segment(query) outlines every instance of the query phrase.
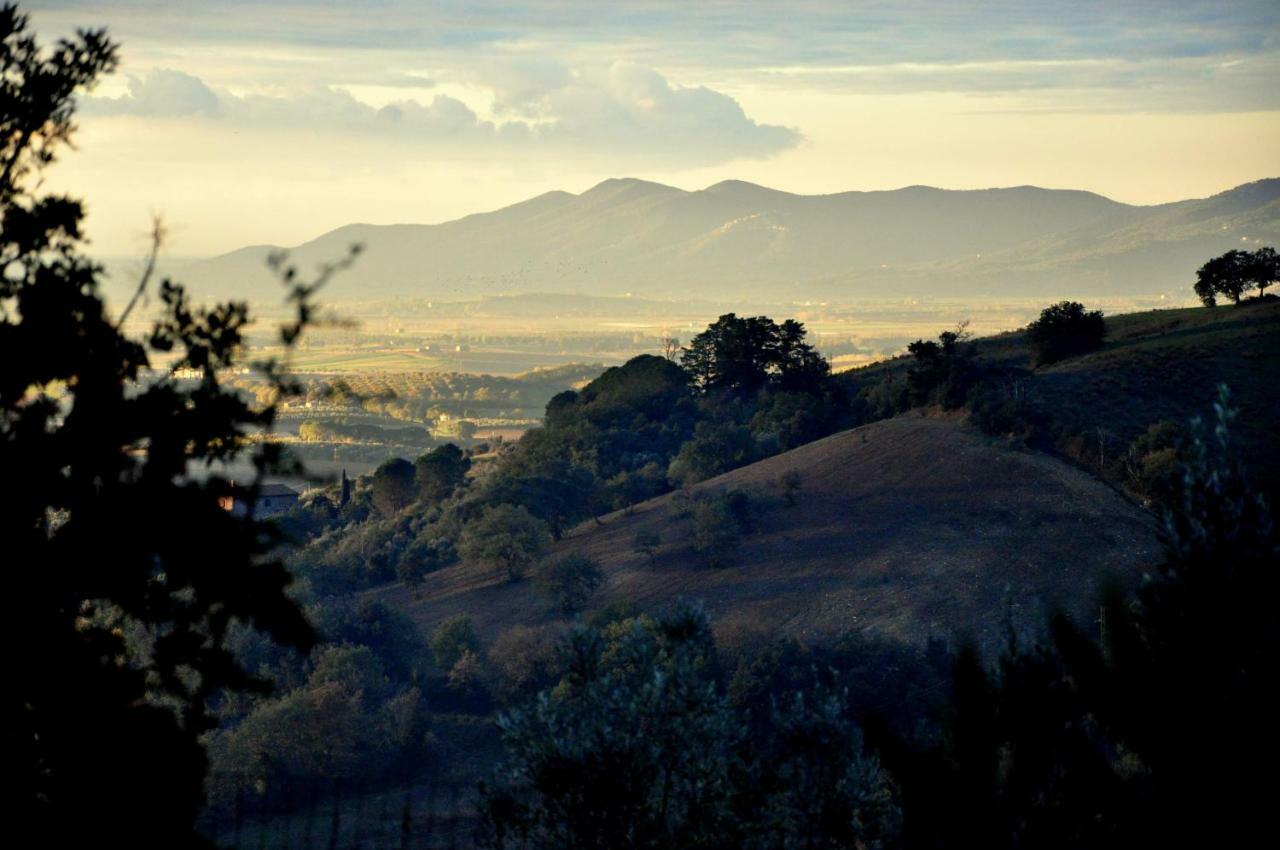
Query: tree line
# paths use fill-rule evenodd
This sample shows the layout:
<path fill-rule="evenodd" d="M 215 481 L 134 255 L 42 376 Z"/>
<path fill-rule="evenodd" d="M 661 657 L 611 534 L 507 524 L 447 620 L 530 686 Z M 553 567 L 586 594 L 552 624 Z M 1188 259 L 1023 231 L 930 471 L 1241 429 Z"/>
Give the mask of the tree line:
<path fill-rule="evenodd" d="M 1237 305 L 1249 291 L 1256 290 L 1259 297 L 1265 297 L 1265 289 L 1280 279 L 1280 256 L 1274 248 L 1267 246 L 1251 251 L 1231 250 L 1208 261 L 1198 269 L 1194 291 L 1205 306 L 1215 306 L 1219 297 L 1227 298 Z"/>

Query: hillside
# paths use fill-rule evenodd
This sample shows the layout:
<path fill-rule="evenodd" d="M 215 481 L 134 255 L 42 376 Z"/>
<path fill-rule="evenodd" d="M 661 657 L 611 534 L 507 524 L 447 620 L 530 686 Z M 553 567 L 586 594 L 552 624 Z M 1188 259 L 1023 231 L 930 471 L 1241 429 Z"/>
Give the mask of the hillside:
<path fill-rule="evenodd" d="M 1190 272 L 1205 258 L 1245 244 L 1280 242 L 1280 179 L 1257 181 L 1209 198 L 1148 207 L 1125 205 L 1088 192 L 1027 187 L 961 191 L 915 186 L 897 190 L 802 196 L 732 180 L 692 192 L 632 179 L 614 179 L 577 195 L 557 191 L 499 210 L 436 225 L 346 225 L 291 250 L 303 270 L 342 256 L 353 241 L 367 246 L 355 270 L 335 281 L 325 297 L 340 301 L 401 297 L 448 299 L 533 292 L 743 300 L 849 299 L 906 295 L 1058 297 L 1184 292 Z M 270 246 L 255 246 L 184 267 L 180 276 L 210 295 L 261 298 L 275 304 L 278 285 L 264 269 Z"/>
<path fill-rule="evenodd" d="M 1271 299 L 1228 306 L 1147 311 L 1106 317 L 1107 335 L 1099 351 L 1035 369 L 1034 354 L 1022 331 L 976 340 L 977 361 L 1017 382 L 1030 407 L 1046 416 L 1058 431 L 1077 436 L 1064 453 L 1091 467 L 1105 466 L 1119 484 L 1124 471 L 1117 469 L 1130 442 L 1159 421 L 1181 424 L 1208 415 L 1220 384 L 1227 384 L 1240 414 L 1233 431 L 1256 483 L 1273 498 L 1280 492 L 1280 454 L 1275 447 L 1275 434 L 1280 432 L 1280 402 L 1271 364 L 1280 362 L 1280 301 Z M 890 372 L 904 373 L 910 359 L 901 357 L 843 374 L 852 391 L 874 385 Z"/>
<path fill-rule="evenodd" d="M 747 489 L 765 504 L 758 531 L 747 536 L 729 566 L 711 569 L 691 548 L 691 521 L 672 517 L 670 494 L 580 526 L 556 547 L 556 555 L 579 551 L 600 560 L 608 579 L 592 600 L 592 608 L 618 602 L 653 609 L 681 598 L 702 600 L 729 646 L 777 632 L 816 639 L 850 629 L 910 640 L 970 632 L 989 647 L 999 640 L 1007 611 L 1023 626 L 1041 623 L 1043 611 L 1057 602 L 1079 611 L 1106 574 L 1132 579 L 1159 554 L 1151 518 L 1089 475 L 1049 457 L 1006 447 L 955 421 L 907 416 L 847 431 L 701 483 L 694 490 Z M 459 564 L 429 575 L 418 593 L 396 586 L 378 592 L 408 612 L 424 631 L 455 613 L 468 613 L 485 640 L 515 625 L 551 619 L 530 580 L 512 584 L 474 566 Z M 664 541 L 652 565 L 630 549 L 637 530 L 658 529 Z M 794 506 L 785 505 L 774 484 L 785 470 L 797 472 L 802 483 Z"/>

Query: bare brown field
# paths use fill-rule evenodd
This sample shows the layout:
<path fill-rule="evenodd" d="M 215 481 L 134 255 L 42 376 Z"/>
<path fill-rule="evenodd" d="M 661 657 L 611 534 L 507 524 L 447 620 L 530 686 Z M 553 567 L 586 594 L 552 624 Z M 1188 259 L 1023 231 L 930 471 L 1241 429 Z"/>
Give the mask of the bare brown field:
<path fill-rule="evenodd" d="M 912 641 L 967 634 L 988 647 L 998 643 L 1010 618 L 1022 628 L 1043 624 L 1045 610 L 1058 604 L 1087 617 L 1100 583 L 1110 576 L 1131 582 L 1160 556 L 1153 518 L 1095 478 L 1054 458 L 1001 445 L 960 422 L 911 416 L 876 423 L 836 435 L 702 483 L 695 489 L 740 488 L 754 492 L 765 505 L 757 531 L 747 536 L 728 567 L 710 568 L 691 547 L 691 521 L 673 516 L 670 494 L 579 526 L 555 547 L 554 556 L 579 551 L 600 561 L 608 578 L 591 600 L 593 609 L 623 601 L 647 610 L 685 599 L 704 603 L 725 646 L 743 645 L 778 633 L 815 641 L 851 630 Z M 430 574 L 417 592 L 396 585 L 375 592 L 407 611 L 426 633 L 451 614 L 468 613 L 482 639 L 490 640 L 511 626 L 553 620 L 531 580 L 508 584 L 498 575 L 468 563 Z M 664 540 L 652 564 L 631 549 L 637 530 L 655 528 Z M 788 469 L 799 473 L 801 484 L 794 507 L 785 505 L 775 482 Z"/>

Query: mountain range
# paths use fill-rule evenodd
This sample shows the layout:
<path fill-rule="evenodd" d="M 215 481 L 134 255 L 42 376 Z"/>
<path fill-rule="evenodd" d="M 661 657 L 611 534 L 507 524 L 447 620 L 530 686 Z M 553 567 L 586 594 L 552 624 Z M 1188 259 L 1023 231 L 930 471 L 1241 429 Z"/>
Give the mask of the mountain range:
<path fill-rule="evenodd" d="M 908 297 L 1055 297 L 1186 293 L 1201 262 L 1228 249 L 1280 243 L 1280 177 L 1242 185 L 1211 197 L 1150 206 L 1127 205 L 1087 191 L 1022 187 L 958 191 L 919 186 L 891 190 L 802 196 L 739 181 L 725 181 L 695 192 L 635 179 L 609 179 L 580 194 L 554 191 L 508 207 L 439 224 L 346 225 L 288 250 L 303 272 L 341 256 L 356 241 L 366 247 L 354 270 L 335 279 L 326 297 L 334 302 L 406 297 L 446 300 L 539 292 L 729 301 L 746 298 L 778 303 L 815 299 L 837 301 Z M 266 268 L 266 258 L 276 247 L 262 244 L 190 264 L 181 277 L 209 296 L 275 299 L 280 289 Z"/>

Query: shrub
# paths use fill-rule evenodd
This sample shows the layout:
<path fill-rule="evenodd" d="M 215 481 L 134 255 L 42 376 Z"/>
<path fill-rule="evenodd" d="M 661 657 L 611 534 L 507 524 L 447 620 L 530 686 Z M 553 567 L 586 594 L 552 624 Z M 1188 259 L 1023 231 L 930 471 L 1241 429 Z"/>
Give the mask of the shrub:
<path fill-rule="evenodd" d="M 1001 382 L 983 381 L 974 387 L 969 396 L 969 421 L 986 433 L 1004 437 L 1012 437 L 1028 444 L 1034 443 L 1044 436 L 1048 426 L 1048 419 L 1028 394 L 1026 381 L 1019 377 Z"/>
<path fill-rule="evenodd" d="M 1151 425 L 1131 443 L 1125 458 L 1125 470 L 1130 485 L 1141 497 L 1162 505 L 1169 505 L 1175 491 L 1181 471 L 1180 465 L 1183 460 L 1183 448 L 1187 441 L 1187 429 L 1177 423 L 1165 421 Z"/>
<path fill-rule="evenodd" d="M 669 466 L 668 477 L 673 484 L 684 486 L 691 485 L 747 464 L 757 459 L 757 447 L 751 431 L 747 427 L 729 423 L 700 422 L 696 425 L 694 438 L 681 446 L 680 450 Z"/>
<path fill-rule="evenodd" d="M 473 700 L 483 692 L 483 665 L 480 656 L 470 649 L 465 649 L 450 669 L 447 678 L 448 687 L 455 694 L 465 700 Z"/>
<path fill-rule="evenodd" d="M 738 519 L 728 499 L 721 497 L 702 499 L 696 502 L 692 514 L 694 529 L 693 550 L 706 557 L 709 565 L 713 567 L 722 567 L 741 542 L 742 532 Z"/>
<path fill-rule="evenodd" d="M 504 571 L 509 581 L 519 580 L 527 568 L 539 558 L 549 543 L 550 533 L 546 524 L 531 515 L 527 509 L 507 504 L 500 504 L 486 509 L 480 517 L 466 525 L 458 549 L 463 558 L 492 566 Z"/>
<path fill-rule="evenodd" d="M 1105 335 L 1105 323 L 1101 311 L 1088 311 L 1078 302 L 1064 301 L 1043 309 L 1039 319 L 1028 327 L 1028 337 L 1036 348 L 1036 365 L 1047 365 L 1067 358 L 1084 354 L 1099 348 Z"/>
<path fill-rule="evenodd" d="M 406 547 L 396 566 L 396 574 L 399 579 L 412 587 L 421 584 L 426 575 L 449 565 L 457 561 L 457 553 L 452 543 L 446 538 L 435 535 L 437 529 L 430 528 Z"/>
<path fill-rule="evenodd" d="M 495 696 L 505 704 L 513 704 L 550 685 L 561 673 L 558 647 L 564 628 L 560 623 L 533 627 L 518 625 L 504 632 L 494 640 L 487 653 Z"/>
<path fill-rule="evenodd" d="M 726 700 L 715 681 L 716 657 L 708 620 L 699 610 L 685 607 L 655 618 L 639 617 L 602 628 L 574 630 L 565 642 L 566 671 L 560 682 L 526 707 L 509 712 L 500 719 L 507 754 L 502 766 L 482 789 L 479 846 L 489 848 L 627 847 L 648 850 L 676 847 L 815 848 L 894 846 L 897 815 L 875 759 L 864 753 L 861 732 L 851 719 L 844 691 L 810 688 L 777 702 L 755 729 L 748 730 L 744 715 Z"/>
<path fill-rule="evenodd" d="M 605 578 L 596 560 L 584 555 L 571 554 L 553 561 L 545 566 L 540 577 L 541 589 L 556 611 L 566 616 L 575 614 L 582 610 L 591 595 Z"/>
<path fill-rule="evenodd" d="M 464 614 L 459 614 L 444 620 L 433 632 L 429 644 L 432 655 L 438 667 L 443 670 L 451 670 L 458 661 L 468 652 L 479 652 L 480 643 L 474 631 L 470 617 Z"/>
<path fill-rule="evenodd" d="M 939 404 L 948 409 L 953 409 L 961 405 L 977 377 L 975 362 L 976 348 L 969 340 L 966 321 L 952 331 L 940 332 L 937 342 L 918 340 L 908 345 L 908 351 L 913 359 L 907 371 L 907 397 L 911 405 Z"/>

